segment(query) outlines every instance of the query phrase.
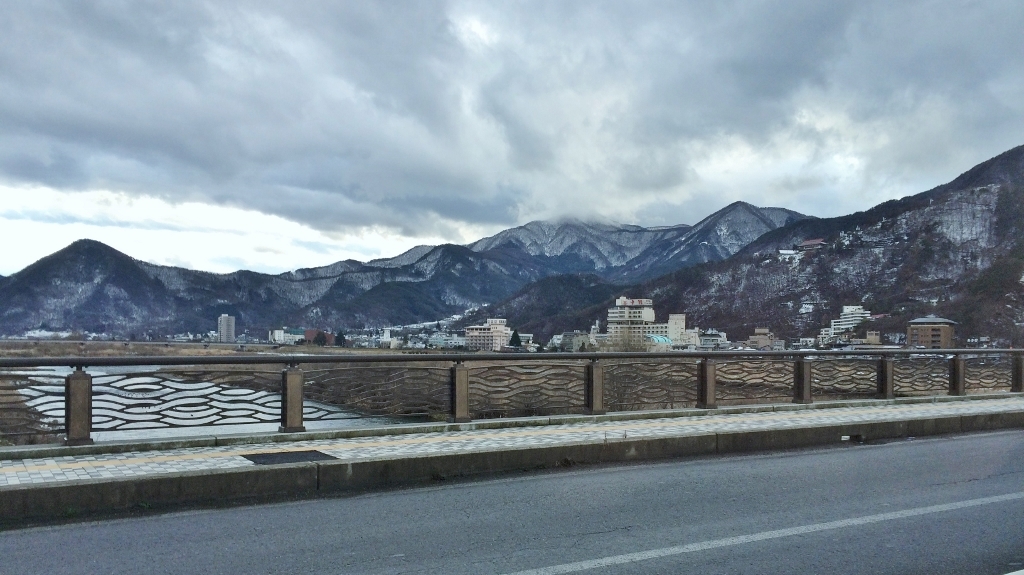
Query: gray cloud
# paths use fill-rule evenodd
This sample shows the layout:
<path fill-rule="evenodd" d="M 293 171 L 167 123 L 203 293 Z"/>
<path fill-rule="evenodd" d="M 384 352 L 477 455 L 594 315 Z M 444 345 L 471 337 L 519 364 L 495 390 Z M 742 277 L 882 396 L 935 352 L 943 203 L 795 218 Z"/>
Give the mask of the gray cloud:
<path fill-rule="evenodd" d="M 1020 143 L 1024 125 L 1024 5 L 1018 2 L 645 2 L 230 3 L 197 1 L 166 3 L 111 2 L 13 3 L 0 12 L 0 181 L 72 190 L 102 188 L 181 201 L 204 201 L 271 212 L 331 233 L 366 226 L 386 226 L 411 236 L 433 234 L 457 240 L 461 226 L 507 226 L 535 216 L 596 215 L 654 225 L 695 221 L 735 199 L 830 216 L 940 184 L 976 163 Z"/>

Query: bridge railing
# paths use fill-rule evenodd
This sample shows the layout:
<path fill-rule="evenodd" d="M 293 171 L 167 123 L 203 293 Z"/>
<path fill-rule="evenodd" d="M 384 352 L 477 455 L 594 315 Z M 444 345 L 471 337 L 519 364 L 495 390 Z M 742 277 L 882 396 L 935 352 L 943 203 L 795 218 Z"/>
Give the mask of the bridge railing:
<path fill-rule="evenodd" d="M 60 440 L 71 445 L 91 443 L 95 432 L 277 422 L 281 433 L 304 431 L 307 423 L 355 420 L 377 424 L 424 420 L 463 422 L 486 418 L 688 408 L 712 408 L 725 405 L 933 395 L 1024 391 L 1024 350 L 947 350 L 737 351 L 645 353 L 607 353 L 316 355 L 237 355 L 233 356 L 0 358 L 0 439 L 16 443 Z"/>

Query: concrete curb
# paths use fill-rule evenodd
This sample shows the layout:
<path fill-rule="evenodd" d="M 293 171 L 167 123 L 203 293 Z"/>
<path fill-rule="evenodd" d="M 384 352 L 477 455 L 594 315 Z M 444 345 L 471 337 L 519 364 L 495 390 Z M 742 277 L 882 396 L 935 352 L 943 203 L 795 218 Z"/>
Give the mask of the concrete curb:
<path fill-rule="evenodd" d="M 249 499 L 272 500 L 288 497 L 301 498 L 314 497 L 317 493 L 317 467 L 313 462 L 231 470 L 207 470 L 199 472 L 180 473 L 124 480 L 86 480 L 33 487 L 22 486 L 0 490 L 0 521 L 7 522 L 31 519 L 54 519 L 69 518 L 101 512 L 114 512 L 135 509 L 161 508 L 209 502 Z"/>
<path fill-rule="evenodd" d="M 34 487 L 20 486 L 0 489 L 0 522 L 11 527 L 28 520 L 53 520 L 92 514 L 236 502 L 302 499 L 407 486 L 426 485 L 452 478 L 478 477 L 587 464 L 635 462 L 825 446 L 851 440 L 862 441 L 1004 429 L 1024 428 L 1024 411 L 977 415 L 953 416 L 756 431 L 712 433 L 671 437 L 607 440 L 566 445 L 349 462 L 333 461 L 260 466 L 251 468 L 178 473 L 134 479 L 88 480 Z"/>
<path fill-rule="evenodd" d="M 292 433 L 232 434 L 161 440 L 101 442 L 83 446 L 39 445 L 0 447 L 0 460 L 32 459 L 176 449 L 331 439 L 342 439 L 426 433 L 531 427 L 540 426 L 688 417 L 704 417 L 716 415 L 811 410 L 908 404 L 940 403 L 992 399 L 1024 399 L 1024 393 L 995 392 L 962 396 L 922 396 L 891 399 L 865 399 L 834 401 L 821 401 L 809 404 L 775 403 L 722 406 L 712 409 L 691 408 L 662 410 L 617 412 L 600 415 L 570 415 L 482 420 L 465 423 L 402 424 L 384 427 L 372 427 Z"/>

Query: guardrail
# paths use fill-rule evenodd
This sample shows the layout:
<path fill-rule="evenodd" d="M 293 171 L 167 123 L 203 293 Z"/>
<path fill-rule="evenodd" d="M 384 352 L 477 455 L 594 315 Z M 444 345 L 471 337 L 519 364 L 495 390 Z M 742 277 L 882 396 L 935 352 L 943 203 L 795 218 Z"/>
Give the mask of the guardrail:
<path fill-rule="evenodd" d="M 305 421 L 365 418 L 392 421 L 414 418 L 462 422 L 493 417 L 696 407 L 708 409 L 719 405 L 789 401 L 804 403 L 826 399 L 981 393 L 991 391 L 1021 392 L 1024 387 L 1024 350 L 951 350 L 747 351 L 640 353 L 602 353 L 334 355 L 237 355 L 229 356 L 0 358 L 0 432 L 9 437 L 63 434 L 66 445 L 91 444 L 93 432 L 278 421 L 280 433 L 305 431 Z M 61 377 L 43 368 L 65 368 L 73 371 Z"/>

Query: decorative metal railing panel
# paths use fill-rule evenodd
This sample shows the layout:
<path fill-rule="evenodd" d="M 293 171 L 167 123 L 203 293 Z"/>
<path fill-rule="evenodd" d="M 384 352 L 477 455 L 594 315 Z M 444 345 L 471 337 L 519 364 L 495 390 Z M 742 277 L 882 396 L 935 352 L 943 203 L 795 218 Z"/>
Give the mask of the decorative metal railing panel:
<path fill-rule="evenodd" d="M 168 369 L 118 374 L 95 375 L 93 379 L 93 428 L 97 431 L 110 431 L 240 424 L 270 423 L 280 419 L 280 396 L 268 390 L 280 387 L 280 372 L 233 370 Z"/>
<path fill-rule="evenodd" d="M 473 418 L 485 418 L 582 413 L 585 408 L 584 399 L 584 366 L 583 362 L 551 363 L 542 364 L 533 363 L 513 365 L 507 364 L 473 367 L 469 368 L 469 411 Z"/>
<path fill-rule="evenodd" d="M 794 371 L 793 362 L 768 359 L 762 360 L 753 359 L 741 361 L 716 361 L 716 388 L 718 400 L 729 402 L 744 400 L 762 401 L 792 398 Z"/>
<path fill-rule="evenodd" d="M 949 360 L 942 356 L 924 356 L 905 359 L 901 358 L 894 360 L 894 388 L 896 396 L 921 395 L 929 395 L 949 390 Z"/>
<path fill-rule="evenodd" d="M 63 376 L 55 374 L 53 370 L 41 369 L 21 369 L 0 372 L 0 440 L 16 444 L 27 444 L 56 441 L 58 435 L 64 433 L 64 389 Z"/>
<path fill-rule="evenodd" d="M 1011 388 L 1012 368 L 1012 358 L 1005 356 L 999 355 L 970 357 L 965 358 L 965 387 L 968 393 L 976 393 L 994 391 L 1007 391 Z"/>
<path fill-rule="evenodd" d="M 877 392 L 877 370 L 878 360 L 867 358 L 840 358 L 836 359 L 816 359 L 811 362 L 812 384 L 812 394 L 816 399 L 835 398 L 874 397 Z"/>
<path fill-rule="evenodd" d="M 450 368 L 413 365 L 386 366 L 387 365 L 340 365 L 327 368 L 313 367 L 304 370 L 305 383 L 304 394 L 307 399 L 340 407 L 350 412 L 350 417 L 371 416 L 380 416 L 392 418 L 445 419 L 450 412 Z"/>
<path fill-rule="evenodd" d="M 610 411 L 619 411 L 673 409 L 692 407 L 696 404 L 699 366 L 699 361 L 692 359 L 684 360 L 667 360 L 659 362 L 623 360 L 604 362 L 604 394 L 605 407 Z"/>

